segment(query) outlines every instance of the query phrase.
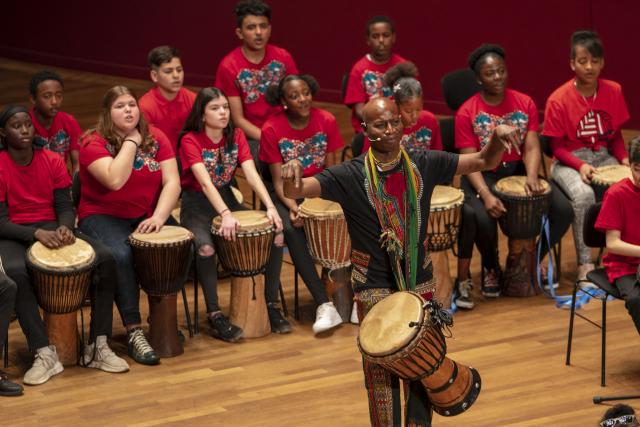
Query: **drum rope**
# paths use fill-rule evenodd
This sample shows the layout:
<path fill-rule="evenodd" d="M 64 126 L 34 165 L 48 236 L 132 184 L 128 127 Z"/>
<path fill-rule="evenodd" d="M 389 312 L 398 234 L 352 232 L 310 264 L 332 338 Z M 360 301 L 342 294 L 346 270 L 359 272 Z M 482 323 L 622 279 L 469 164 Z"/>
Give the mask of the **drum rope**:
<path fill-rule="evenodd" d="M 540 237 L 537 245 L 536 268 L 537 279 L 538 285 L 543 293 L 554 300 L 557 308 L 571 309 L 573 295 L 557 295 L 553 286 L 553 265 L 551 257 L 552 250 L 550 242 L 550 227 L 548 215 L 544 214 L 541 223 Z M 585 305 L 593 298 L 602 298 L 607 295 L 602 289 L 590 289 L 588 292 L 580 288 L 576 293 L 575 309 L 578 309 Z M 544 239 L 546 242 L 548 252 L 547 259 L 547 277 L 548 291 L 543 288 L 542 281 L 541 253 Z"/>

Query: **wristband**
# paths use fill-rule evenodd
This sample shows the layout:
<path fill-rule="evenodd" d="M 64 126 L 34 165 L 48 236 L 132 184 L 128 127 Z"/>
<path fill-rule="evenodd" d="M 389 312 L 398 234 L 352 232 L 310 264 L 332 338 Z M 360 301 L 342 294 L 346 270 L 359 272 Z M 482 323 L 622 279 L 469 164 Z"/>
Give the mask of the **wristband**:
<path fill-rule="evenodd" d="M 228 208 L 224 209 L 224 210 L 220 212 L 220 216 L 223 217 L 225 212 L 229 212 L 230 214 L 230 210 L 231 209 Z"/>
<path fill-rule="evenodd" d="M 488 190 L 488 188 L 489 187 L 485 186 L 483 187 L 477 191 L 477 196 L 479 199 L 483 190 Z"/>
<path fill-rule="evenodd" d="M 138 149 L 140 146 L 140 144 L 131 139 L 125 139 L 124 138 L 123 143 L 128 141 L 134 143 Z"/>
<path fill-rule="evenodd" d="M 268 210 L 271 209 L 275 209 L 275 207 L 276 206 L 272 205 L 265 208 Z"/>

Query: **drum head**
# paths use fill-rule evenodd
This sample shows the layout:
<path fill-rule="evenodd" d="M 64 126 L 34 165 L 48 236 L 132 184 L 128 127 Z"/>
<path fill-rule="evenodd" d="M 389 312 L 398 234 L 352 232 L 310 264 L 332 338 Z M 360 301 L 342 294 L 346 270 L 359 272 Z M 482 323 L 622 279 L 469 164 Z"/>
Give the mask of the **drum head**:
<path fill-rule="evenodd" d="M 46 270 L 59 271 L 76 270 L 91 264 L 95 258 L 95 253 L 90 244 L 83 240 L 76 238 L 75 243 L 56 249 L 50 249 L 39 242 L 35 243 L 29 248 L 27 256 L 31 263 Z"/>
<path fill-rule="evenodd" d="M 272 226 L 269 219 L 264 211 L 246 210 L 241 211 L 236 211 L 232 212 L 233 216 L 239 221 L 240 225 L 237 231 L 240 232 L 264 231 Z M 222 220 L 222 216 L 217 216 L 213 219 L 212 226 L 213 230 L 219 230 L 221 225 Z"/>
<path fill-rule="evenodd" d="M 300 212 L 303 216 L 310 217 L 332 217 L 343 216 L 343 212 L 341 206 L 337 203 L 320 198 L 307 198 L 300 206 Z"/>
<path fill-rule="evenodd" d="M 528 195 L 525 190 L 526 176 L 511 176 L 500 179 L 495 185 L 495 190 L 498 192 L 508 196 L 523 197 L 529 196 Z M 540 179 L 540 182 L 544 190 L 543 194 L 547 194 L 551 192 L 551 188 L 549 184 L 545 179 Z"/>
<path fill-rule="evenodd" d="M 596 173 L 593 174 L 592 182 L 609 186 L 622 180 L 626 178 L 631 178 L 631 171 L 629 167 L 624 165 L 610 165 L 596 168 Z"/>
<path fill-rule="evenodd" d="M 415 337 L 420 330 L 420 326 L 408 326 L 412 322 L 422 323 L 424 317 L 423 302 L 419 296 L 408 292 L 396 292 L 378 303 L 371 309 L 362 322 L 359 333 L 359 341 L 362 351 L 371 356 L 385 356 L 396 352 L 407 346 Z"/>
<path fill-rule="evenodd" d="M 135 240 L 147 243 L 156 244 L 163 244 L 181 242 L 187 240 L 191 240 L 193 237 L 192 233 L 187 229 L 182 227 L 176 226 L 165 225 L 158 232 L 148 233 L 143 233 L 135 232 L 130 235 L 130 240 Z"/>
<path fill-rule="evenodd" d="M 450 208 L 456 205 L 462 204 L 464 200 L 464 193 L 460 189 L 450 186 L 436 185 L 433 192 L 431 200 L 431 210 L 440 210 Z"/>

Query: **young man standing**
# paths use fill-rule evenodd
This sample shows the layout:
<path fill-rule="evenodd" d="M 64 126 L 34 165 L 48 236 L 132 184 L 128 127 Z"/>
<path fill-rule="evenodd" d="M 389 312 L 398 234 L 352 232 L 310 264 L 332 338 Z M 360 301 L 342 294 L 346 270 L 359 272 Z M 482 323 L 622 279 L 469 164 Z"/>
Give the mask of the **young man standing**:
<path fill-rule="evenodd" d="M 266 119 L 280 108 L 271 106 L 265 100 L 265 92 L 270 85 L 276 84 L 288 74 L 299 74 L 291 54 L 284 49 L 268 44 L 271 33 L 271 8 L 260 0 L 243 0 L 238 3 L 235 10 L 237 21 L 236 35 L 243 44 L 231 52 L 221 62 L 216 73 L 215 86 L 222 90 L 228 98 L 233 124 L 242 129 L 247 136 L 253 158 L 257 161 L 261 128 Z"/>
<path fill-rule="evenodd" d="M 179 51 L 173 46 L 160 46 L 151 50 L 148 55 L 148 61 L 150 68 L 150 77 L 156 86 L 143 95 L 139 101 L 139 107 L 148 123 L 152 124 L 164 132 L 176 153 L 179 134 L 190 112 L 196 97 L 195 93 L 183 87 L 184 73 Z"/>
<path fill-rule="evenodd" d="M 387 70 L 399 63 L 407 61 L 400 56 L 392 53 L 392 48 L 396 40 L 395 26 L 392 20 L 385 16 L 374 16 L 366 24 L 366 41 L 371 51 L 355 63 L 350 72 L 344 100 L 344 103 L 352 109 L 352 125 L 356 133 L 363 132 L 361 127 L 362 117 L 362 110 L 366 102 L 373 98 L 381 96 L 388 97 L 392 95 L 391 88 L 385 85 L 383 77 Z"/>

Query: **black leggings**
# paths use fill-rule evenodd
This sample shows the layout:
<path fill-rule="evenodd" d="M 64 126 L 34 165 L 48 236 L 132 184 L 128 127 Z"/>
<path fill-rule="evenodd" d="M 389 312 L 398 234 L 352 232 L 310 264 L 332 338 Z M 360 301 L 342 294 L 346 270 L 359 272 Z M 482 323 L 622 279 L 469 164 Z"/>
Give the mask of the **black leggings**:
<path fill-rule="evenodd" d="M 461 187 L 465 194 L 465 204 L 463 208 L 463 223 L 459 236 L 459 258 L 471 258 L 474 242 L 482 256 L 482 266 L 487 269 L 499 269 L 499 262 L 497 246 L 497 220 L 490 216 L 484 204 L 465 175 L 461 180 Z M 569 201 L 561 190 L 554 183 L 550 182 L 552 189 L 549 202 L 550 244 L 552 246 L 559 242 L 568 229 L 573 219 L 573 210 Z M 523 162 L 518 162 L 500 166 L 496 172 L 490 171 L 481 173 L 488 187 L 493 193 L 493 187 L 498 180 L 511 175 L 523 175 L 525 171 Z M 542 257 L 547 253 L 546 244 L 543 244 Z"/>
<path fill-rule="evenodd" d="M 625 306 L 627 309 L 629 314 L 632 318 L 638 332 L 640 333 L 640 285 L 637 281 L 636 275 L 626 275 L 615 280 L 615 284 L 619 290 L 621 295 L 625 302 Z"/>

